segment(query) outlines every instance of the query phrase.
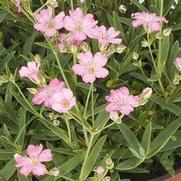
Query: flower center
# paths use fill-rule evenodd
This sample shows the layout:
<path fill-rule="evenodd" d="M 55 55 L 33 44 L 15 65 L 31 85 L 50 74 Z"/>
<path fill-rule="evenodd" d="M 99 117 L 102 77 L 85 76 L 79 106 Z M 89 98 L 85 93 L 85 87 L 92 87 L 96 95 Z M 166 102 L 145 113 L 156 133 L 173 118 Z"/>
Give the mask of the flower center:
<path fill-rule="evenodd" d="M 96 67 L 91 66 L 89 67 L 88 68 L 88 72 L 90 73 L 94 73 L 96 69 L 94 68 Z"/>
<path fill-rule="evenodd" d="M 66 98 L 63 102 L 63 106 L 64 108 L 68 108 L 69 106 L 69 102 Z"/>
<path fill-rule="evenodd" d="M 47 26 L 49 30 L 50 29 L 55 28 L 55 24 L 52 22 L 48 22 Z"/>
<path fill-rule="evenodd" d="M 35 166 L 39 164 L 39 163 L 38 159 L 32 159 L 33 166 L 34 164 Z"/>
<path fill-rule="evenodd" d="M 82 31 L 82 27 L 81 24 L 77 24 L 75 28 L 78 32 L 81 32 Z"/>

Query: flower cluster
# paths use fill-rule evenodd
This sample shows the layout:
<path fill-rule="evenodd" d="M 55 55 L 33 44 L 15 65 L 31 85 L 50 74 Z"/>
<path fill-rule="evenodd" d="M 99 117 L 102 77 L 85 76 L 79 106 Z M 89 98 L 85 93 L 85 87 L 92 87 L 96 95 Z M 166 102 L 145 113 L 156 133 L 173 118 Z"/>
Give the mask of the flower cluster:
<path fill-rule="evenodd" d="M 57 79 L 54 79 L 50 81 L 49 85 L 48 85 L 45 87 L 41 87 L 35 95 L 34 94 L 33 100 L 32 100 L 35 105 L 40 105 L 42 104 L 48 108 L 52 108 L 51 109 L 60 113 L 64 113 L 69 111 L 72 107 L 76 105 L 76 101 L 74 96 L 73 95 L 72 91 L 68 88 L 66 88 L 64 82 Z"/>
<path fill-rule="evenodd" d="M 43 33 L 47 36 L 50 37 L 54 36 L 54 35 L 59 32 L 57 31 L 63 28 L 69 32 L 67 33 L 60 34 L 60 40 L 59 47 L 61 47 L 61 49 L 63 45 L 69 46 L 70 45 L 76 44 L 74 45 L 81 44 L 87 38 L 97 39 L 99 43 L 103 46 L 107 46 L 110 44 L 121 44 L 122 40 L 123 39 L 117 38 L 120 32 L 116 31 L 113 27 L 106 29 L 106 27 L 102 25 L 103 26 L 97 26 L 98 21 L 95 20 L 93 15 L 91 14 L 84 14 L 82 10 L 79 8 L 74 9 L 76 10 L 71 10 L 69 11 L 69 15 L 65 15 L 64 12 L 60 12 L 57 16 L 53 17 L 52 10 L 51 6 L 46 9 L 42 10 L 35 16 L 36 22 L 34 25 L 34 28 Z"/>
<path fill-rule="evenodd" d="M 43 151 L 43 147 L 41 143 L 40 145 L 29 145 L 27 149 L 27 156 L 22 156 L 18 154 L 16 154 L 14 155 L 16 163 L 16 167 L 19 168 L 20 173 L 25 176 L 27 176 L 32 173 L 33 174 L 37 176 L 41 176 L 46 174 L 48 172 L 46 166 L 42 163 L 44 162 L 48 162 L 52 160 L 52 154 L 50 149 L 44 149 Z"/>

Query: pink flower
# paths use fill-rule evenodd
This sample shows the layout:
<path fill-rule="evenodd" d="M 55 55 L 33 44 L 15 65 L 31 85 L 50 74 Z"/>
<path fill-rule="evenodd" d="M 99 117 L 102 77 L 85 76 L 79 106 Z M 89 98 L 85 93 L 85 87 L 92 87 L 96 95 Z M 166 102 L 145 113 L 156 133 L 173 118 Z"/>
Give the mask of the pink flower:
<path fill-rule="evenodd" d="M 18 13 L 22 12 L 22 8 L 20 2 L 20 0 L 15 0 L 15 3 Z"/>
<path fill-rule="evenodd" d="M 40 75 L 39 68 L 40 65 L 34 61 L 31 61 L 27 63 L 27 67 L 25 66 L 21 67 L 21 69 L 19 71 L 20 77 L 24 77 L 29 79 L 34 82 L 37 83 L 39 82 Z"/>
<path fill-rule="evenodd" d="M 48 9 L 41 10 L 40 13 L 35 16 L 35 17 L 37 21 L 38 22 L 34 24 L 34 28 L 43 33 L 45 33 L 46 36 L 50 37 L 56 34 L 58 30 L 62 28 L 64 23 L 63 24 L 64 16 L 65 16 L 64 12 L 60 12 L 57 16 L 53 17 L 52 8 L 50 7 L 48 7 Z"/>
<path fill-rule="evenodd" d="M 142 26 L 145 28 L 147 28 L 149 32 L 154 32 L 159 31 L 161 26 L 161 22 L 163 22 L 168 23 L 168 22 L 164 17 L 156 16 L 156 14 L 154 13 L 149 13 L 145 12 L 139 13 L 141 12 L 137 12 L 132 15 L 133 22 L 132 20 L 132 23 L 133 27 L 137 27 Z"/>
<path fill-rule="evenodd" d="M 113 44 L 121 44 L 122 40 L 122 39 L 116 37 L 119 35 L 119 31 L 114 31 L 116 30 L 112 27 L 111 27 L 106 30 L 106 27 L 102 25 L 103 26 L 97 27 L 95 29 L 95 38 L 98 39 L 99 43 L 104 46 L 106 46 L 110 44 L 110 43 Z"/>
<path fill-rule="evenodd" d="M 174 63 L 176 67 L 180 72 L 181 70 L 181 58 L 179 57 L 177 57 Z"/>
<path fill-rule="evenodd" d="M 96 79 L 97 78 L 105 78 L 109 73 L 107 69 L 103 68 L 103 66 L 105 66 L 107 62 L 107 58 L 101 53 L 100 52 L 96 53 L 94 57 L 93 57 L 92 53 L 88 51 L 89 52 L 81 53 L 80 53 L 78 57 L 79 61 L 79 64 L 74 64 L 72 68 L 75 74 L 80 75 L 85 83 L 93 83 Z"/>
<path fill-rule="evenodd" d="M 36 105 L 44 104 L 46 107 L 51 108 L 52 104 L 52 98 L 54 94 L 62 91 L 62 90 L 65 86 L 64 82 L 62 81 L 57 80 L 59 79 L 53 79 L 53 81 L 52 79 L 47 87 L 43 87 L 38 90 L 38 91 L 34 96 L 32 102 Z"/>
<path fill-rule="evenodd" d="M 121 113 L 123 115 L 128 115 L 132 112 L 133 112 L 135 106 L 136 108 L 139 104 L 139 97 L 137 96 L 129 95 L 129 91 L 127 87 L 122 87 L 120 88 L 115 90 L 111 90 L 110 95 L 109 95 L 104 98 L 108 101 L 108 105 L 106 107 L 106 111 L 110 113 L 110 117 L 113 121 L 114 120 L 118 118 L 118 113 Z"/>
<path fill-rule="evenodd" d="M 76 101 L 74 96 L 73 95 L 72 91 L 70 89 L 64 88 L 61 92 L 55 93 L 52 98 L 52 108 L 55 112 L 56 111 L 60 113 L 64 113 L 69 111 L 72 107 L 76 105 Z"/>
<path fill-rule="evenodd" d="M 74 37 L 77 41 L 81 41 L 85 40 L 87 36 L 90 37 L 91 37 L 92 31 L 94 31 L 94 28 L 97 23 L 97 21 L 95 21 L 92 14 L 86 14 L 88 15 L 83 14 L 82 10 L 79 8 L 74 9 L 76 10 L 69 11 L 69 15 L 71 16 L 66 16 L 64 20 L 64 25 L 65 29 L 71 32 L 74 36 Z"/>
<path fill-rule="evenodd" d="M 86 1 L 84 0 L 80 0 L 80 3 L 84 3 Z"/>
<path fill-rule="evenodd" d="M 31 173 L 35 175 L 40 176 L 45 175 L 47 172 L 46 166 L 41 162 L 48 162 L 52 160 L 52 154 L 50 149 L 44 149 L 43 151 L 43 147 L 41 144 L 36 146 L 32 145 L 29 145 L 27 149 L 27 152 L 28 156 L 22 156 L 17 154 L 15 155 L 16 167 L 21 169 L 19 170 L 22 175 L 27 176 Z"/>

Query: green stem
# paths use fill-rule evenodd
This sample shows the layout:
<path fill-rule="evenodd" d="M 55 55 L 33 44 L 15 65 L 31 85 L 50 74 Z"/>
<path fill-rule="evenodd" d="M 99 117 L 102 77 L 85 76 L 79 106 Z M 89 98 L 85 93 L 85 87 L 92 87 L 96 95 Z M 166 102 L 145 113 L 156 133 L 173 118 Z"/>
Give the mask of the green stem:
<path fill-rule="evenodd" d="M 84 180 L 83 176 L 85 168 L 87 161 L 90 151 L 94 137 L 95 136 L 91 134 L 90 140 L 88 146 L 85 156 L 82 167 L 79 179 L 81 180 L 79 181 L 83 181 Z"/>
<path fill-rule="evenodd" d="M 78 53 L 74 53 L 73 56 L 73 64 L 75 65 L 77 61 L 76 62 L 77 54 Z M 75 89 L 77 85 L 77 75 L 75 73 L 73 76 L 75 84 Z"/>
<path fill-rule="evenodd" d="M 90 92 L 92 93 L 91 98 L 91 102 L 92 116 L 92 125 L 94 128 L 94 92 L 93 87 L 94 89 L 93 84 L 92 82 L 91 87 L 92 91 Z"/>
<path fill-rule="evenodd" d="M 65 81 L 66 86 L 69 88 L 70 87 L 66 77 L 64 73 L 63 69 L 60 63 L 57 52 L 56 51 L 52 45 L 51 44 L 47 37 L 45 35 L 45 38 L 49 45 L 54 55 L 58 65 L 59 69 L 64 81 Z"/>
<path fill-rule="evenodd" d="M 69 140 L 70 144 L 72 139 L 71 138 L 71 131 L 69 121 L 67 118 L 65 120 L 67 128 Z"/>
<path fill-rule="evenodd" d="M 74 9 L 73 0 L 70 0 L 71 8 L 72 11 Z"/>
<path fill-rule="evenodd" d="M 92 86 L 91 88 L 92 85 L 90 85 L 87 97 L 84 111 L 84 118 L 86 119 L 87 110 L 90 97 L 92 89 Z"/>

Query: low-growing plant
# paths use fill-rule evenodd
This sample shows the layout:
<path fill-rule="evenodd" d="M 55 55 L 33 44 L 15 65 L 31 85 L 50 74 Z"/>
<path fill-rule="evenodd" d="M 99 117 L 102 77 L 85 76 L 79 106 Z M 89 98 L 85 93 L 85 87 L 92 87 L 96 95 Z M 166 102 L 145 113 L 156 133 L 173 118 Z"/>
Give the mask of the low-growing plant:
<path fill-rule="evenodd" d="M 180 107 L 181 97 L 180 83 L 181 79 L 181 51 L 180 44 L 181 20 L 180 16 L 181 10 L 181 1 L 151 0 L 140 1 L 134 0 L 127 1 L 111 0 L 42 0 L 38 1 L 20 0 L 1 0 L 0 5 L 0 58 L 0 140 L 0 176 L 2 180 L 15 180 L 24 181 L 32 180 L 53 181 L 57 180 L 102 181 L 112 180 L 116 181 L 128 179 L 134 180 L 134 173 L 145 174 L 146 181 L 148 173 L 158 174 L 160 164 L 171 176 L 175 175 L 174 165 L 180 157 L 181 137 L 180 127 L 181 123 L 181 111 Z"/>

